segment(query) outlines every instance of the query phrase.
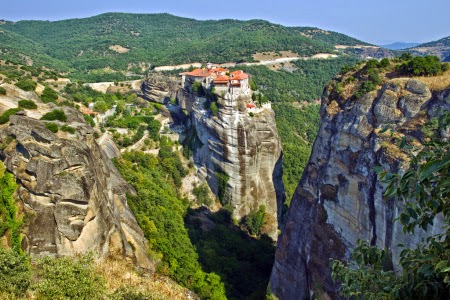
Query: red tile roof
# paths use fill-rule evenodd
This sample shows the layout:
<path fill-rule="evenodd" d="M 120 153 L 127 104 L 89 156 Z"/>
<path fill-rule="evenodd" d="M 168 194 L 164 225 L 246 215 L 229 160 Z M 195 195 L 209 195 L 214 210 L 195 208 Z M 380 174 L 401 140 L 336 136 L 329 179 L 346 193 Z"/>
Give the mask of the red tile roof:
<path fill-rule="evenodd" d="M 249 103 L 245 106 L 248 108 L 255 108 L 255 105 L 253 103 Z"/>
<path fill-rule="evenodd" d="M 230 73 L 230 77 L 232 77 L 232 79 L 237 80 L 243 80 L 248 78 L 248 74 L 244 73 L 242 70 L 238 70 Z"/>

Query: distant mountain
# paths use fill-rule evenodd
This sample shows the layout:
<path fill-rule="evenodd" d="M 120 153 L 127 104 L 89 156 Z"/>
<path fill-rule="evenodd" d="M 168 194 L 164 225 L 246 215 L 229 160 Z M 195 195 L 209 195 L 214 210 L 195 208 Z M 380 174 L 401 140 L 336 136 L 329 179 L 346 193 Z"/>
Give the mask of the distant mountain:
<path fill-rule="evenodd" d="M 417 46 L 407 49 L 407 51 L 415 55 L 434 55 L 439 57 L 444 61 L 450 61 L 450 36 L 449 36 L 439 40 L 427 43 L 421 44 Z"/>
<path fill-rule="evenodd" d="M 44 65 L 62 69 L 83 71 L 108 67 L 118 70 L 135 69 L 161 65 L 172 65 L 184 63 L 213 61 L 218 63 L 223 62 L 252 61 L 254 53 L 265 52 L 292 51 L 302 56 L 309 56 L 320 53 L 345 52 L 347 48 L 353 50 L 361 46 L 370 47 L 367 43 L 339 33 L 308 27 L 287 27 L 260 20 L 239 21 L 230 19 L 201 21 L 164 14 L 141 14 L 107 13 L 89 18 L 58 21 L 25 21 L 0 23 L 0 58 L 18 60 L 22 62 L 26 60 L 31 61 L 36 65 Z"/>
<path fill-rule="evenodd" d="M 420 44 L 421 43 L 408 43 L 400 42 L 397 42 L 393 43 L 384 45 L 380 45 L 380 47 L 381 47 L 392 50 L 400 50 L 414 47 Z"/>

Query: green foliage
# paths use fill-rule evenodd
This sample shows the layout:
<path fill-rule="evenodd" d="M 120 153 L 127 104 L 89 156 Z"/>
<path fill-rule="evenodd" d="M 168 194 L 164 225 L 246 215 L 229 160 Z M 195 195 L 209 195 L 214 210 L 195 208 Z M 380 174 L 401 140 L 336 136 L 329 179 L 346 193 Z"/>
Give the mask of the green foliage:
<path fill-rule="evenodd" d="M 30 79 L 20 79 L 15 85 L 21 89 L 25 91 L 33 91 L 36 89 L 37 85 L 38 84 L 34 81 Z"/>
<path fill-rule="evenodd" d="M 83 114 L 83 116 L 85 120 L 91 127 L 95 127 L 95 122 L 93 118 L 89 115 L 85 114 Z"/>
<path fill-rule="evenodd" d="M 206 271 L 218 274 L 225 284 L 228 299 L 263 299 L 270 275 L 274 258 L 275 248 L 271 239 L 264 235 L 257 239 L 248 236 L 248 234 L 233 224 L 230 212 L 226 210 L 221 210 L 215 213 L 207 213 L 203 208 L 195 210 L 190 210 L 185 220 L 191 240 L 198 250 L 200 263 Z"/>
<path fill-rule="evenodd" d="M 419 56 L 411 59 L 401 64 L 397 68 L 397 70 L 404 75 L 425 76 L 431 76 L 440 74 L 446 69 L 446 64 L 441 63 L 438 57 L 434 56 L 427 56 L 423 57 Z"/>
<path fill-rule="evenodd" d="M 431 235 L 414 249 L 407 248 L 401 244 L 396 247 L 404 248 L 400 254 L 399 264 L 403 271 L 396 275 L 385 263 L 387 251 L 368 246 L 366 242 L 360 242 L 353 255 L 354 262 L 347 266 L 338 261 L 333 262 L 333 277 L 342 282 L 341 289 L 345 297 L 354 296 L 361 299 L 380 299 L 380 295 L 386 299 L 448 299 L 450 295 L 450 208 L 448 204 L 450 199 L 450 179 L 448 175 L 450 171 L 450 142 L 440 138 L 436 134 L 430 142 L 425 143 L 423 148 L 418 151 L 411 151 L 411 160 L 409 170 L 402 174 L 391 174 L 378 167 L 379 177 L 388 184 L 384 196 L 397 198 L 404 201 L 404 207 L 397 221 L 401 222 L 405 234 L 413 234 L 418 227 L 427 231 L 438 215 L 442 217 L 443 225 L 441 233 Z M 441 115 L 438 121 L 438 130 L 450 127 L 450 112 Z"/>
<path fill-rule="evenodd" d="M 70 132 L 68 133 L 74 134 L 76 131 L 76 129 L 72 127 L 67 125 L 62 125 L 64 126 L 61 126 L 60 130 L 66 132 Z"/>
<path fill-rule="evenodd" d="M 6 95 L 6 89 L 2 87 L 0 87 L 0 95 Z"/>
<path fill-rule="evenodd" d="M 53 258 L 47 257 L 37 262 L 37 272 L 38 282 L 35 287 L 39 299 L 101 299 L 105 289 L 105 282 L 102 276 L 96 273 L 93 268 L 93 260 L 91 256 L 86 255 L 76 258 L 69 257 L 57 258 Z"/>
<path fill-rule="evenodd" d="M 209 191 L 208 186 L 206 182 L 203 182 L 203 183 L 193 188 L 193 193 L 196 197 L 197 199 L 197 203 L 200 205 L 204 205 L 208 206 L 212 204 L 212 201 L 209 196 Z"/>
<path fill-rule="evenodd" d="M 338 74 L 342 67 L 346 65 L 354 65 L 357 61 L 356 57 L 349 56 L 345 57 L 325 60 L 300 60 L 293 62 L 296 69 L 292 72 L 281 70 L 276 72 L 272 71 L 266 66 L 239 66 L 240 69 L 252 75 L 252 79 L 266 98 L 272 102 L 312 101 L 321 98 L 325 84 Z"/>
<path fill-rule="evenodd" d="M 303 173 L 304 168 L 308 162 L 314 140 L 315 140 L 319 127 L 320 116 L 319 115 L 319 105 L 307 105 L 300 108 L 288 103 L 277 103 L 272 106 L 275 112 L 277 128 L 280 136 L 284 154 L 283 159 L 283 181 L 288 205 Z"/>
<path fill-rule="evenodd" d="M 226 62 L 247 60 L 252 61 L 252 54 L 259 52 L 291 50 L 302 56 L 309 56 L 314 54 L 334 51 L 333 45 L 363 43 L 344 35 L 333 32 L 322 34 L 315 32 L 308 33 L 312 38 L 305 37 L 301 32 L 311 28 L 293 27 L 286 27 L 260 20 L 239 21 L 233 19 L 200 21 L 163 14 L 130 14 L 108 13 L 84 19 L 74 19 L 55 22 L 41 21 L 24 21 L 2 25 L 2 47 L 9 50 L 4 57 L 24 61 L 23 56 L 31 57 L 35 65 L 43 65 L 64 70 L 72 68 L 83 72 L 75 78 L 89 81 L 98 80 L 108 81 L 123 80 L 123 72 L 107 72 L 101 69 L 108 67 L 116 70 L 127 71 L 129 63 L 134 66 L 133 73 L 139 72 L 136 62 L 151 62 L 156 65 L 172 65 L 199 61 L 205 63 L 209 61 Z M 131 51 L 120 54 L 108 48 L 116 43 L 125 46 Z"/>
<path fill-rule="evenodd" d="M 58 95 L 56 91 L 47 86 L 46 85 L 41 95 L 41 98 L 42 102 L 47 103 L 52 102 L 56 102 L 57 98 L 58 100 Z"/>
<path fill-rule="evenodd" d="M 43 117 L 42 115 L 41 120 L 45 120 L 50 121 L 58 120 L 62 122 L 66 122 L 67 121 L 67 117 L 64 112 L 65 111 L 61 110 L 56 109 L 46 113 Z"/>
<path fill-rule="evenodd" d="M 58 125 L 57 124 L 52 122 L 47 122 L 49 123 L 45 123 L 45 127 L 53 133 L 57 133 L 59 129 Z"/>
<path fill-rule="evenodd" d="M 262 228 L 265 222 L 265 218 L 266 214 L 264 205 L 261 205 L 258 209 L 257 211 L 252 211 L 245 217 L 245 221 L 244 222 L 251 234 L 256 235 L 260 235 L 261 231 Z"/>
<path fill-rule="evenodd" d="M 4 249 L 0 247 L 0 297 L 3 296 L 19 297 L 24 295 L 30 284 L 31 275 L 29 257 L 21 255 L 15 251 Z"/>
<path fill-rule="evenodd" d="M 21 100 L 18 102 L 19 108 L 30 109 L 37 109 L 37 107 L 36 103 L 33 102 L 35 101 L 29 100 Z"/>
<path fill-rule="evenodd" d="M 202 82 L 195 81 L 192 85 L 192 91 L 198 95 L 199 96 L 204 96 L 205 94 L 204 89 L 201 83 Z"/>
<path fill-rule="evenodd" d="M 221 170 L 218 170 L 215 174 L 216 178 L 218 182 L 218 197 L 222 205 L 224 205 L 228 204 L 228 199 L 227 190 L 229 178 L 230 178 L 228 174 Z"/>
<path fill-rule="evenodd" d="M 94 110 L 100 113 L 105 113 L 109 108 L 106 102 L 102 100 L 95 102 L 94 106 Z"/>
<path fill-rule="evenodd" d="M 22 218 L 18 214 L 18 208 L 15 203 L 16 200 L 15 193 L 18 187 L 15 181 L 15 177 L 11 173 L 7 172 L 3 162 L 0 161 L 0 237 L 4 236 L 4 235 L 8 230 L 10 237 L 10 242 L 14 250 L 19 253 L 21 252 L 21 241 L 20 230 L 22 223 Z"/>
<path fill-rule="evenodd" d="M 13 109 L 9 109 L 4 112 L 3 113 L 0 117 L 0 124 L 4 124 L 8 122 L 11 115 L 15 115 L 16 113 L 20 111 L 20 109 L 16 108 L 11 108 Z"/>
<path fill-rule="evenodd" d="M 218 114 L 219 110 L 218 106 L 216 102 L 211 102 L 210 107 L 211 112 L 215 117 Z"/>
<path fill-rule="evenodd" d="M 178 198 L 177 186 L 181 185 L 181 178 L 185 174 L 178 153 L 172 151 L 171 147 L 167 146 L 163 140 L 158 157 L 138 152 L 130 152 L 124 153 L 121 159 L 115 161 L 117 167 L 125 179 L 137 189 L 137 196 L 128 195 L 128 203 L 151 246 L 151 252 L 162 259 L 157 271 L 171 277 L 179 283 L 193 290 L 203 299 L 225 299 L 223 283 L 213 274 L 204 274 L 198 261 L 198 256 L 185 228 L 183 217 L 187 210 L 187 203 Z"/>

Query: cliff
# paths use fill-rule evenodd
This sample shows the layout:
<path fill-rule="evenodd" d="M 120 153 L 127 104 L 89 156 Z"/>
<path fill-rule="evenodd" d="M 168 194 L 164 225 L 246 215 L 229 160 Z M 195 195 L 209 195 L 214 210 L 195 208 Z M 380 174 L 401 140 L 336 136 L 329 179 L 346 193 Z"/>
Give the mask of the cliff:
<path fill-rule="evenodd" d="M 206 179 L 212 190 L 218 196 L 222 203 L 230 205 L 233 211 L 233 216 L 239 220 L 246 216 L 251 211 L 257 211 L 260 206 L 264 205 L 266 209 L 266 220 L 267 224 L 263 231 L 276 240 L 278 226 L 277 221 L 281 206 L 284 200 L 284 188 L 281 180 L 282 174 L 282 149 L 276 126 L 274 112 L 269 106 L 249 112 L 246 107 L 246 101 L 251 101 L 250 97 L 242 95 L 238 97 L 228 93 L 218 99 L 219 108 L 217 116 L 213 116 L 210 111 L 205 110 L 198 99 L 191 108 L 191 134 L 195 135 L 197 142 L 194 148 L 194 160 L 199 170 L 200 175 Z"/>
<path fill-rule="evenodd" d="M 427 120 L 438 114 L 439 109 L 450 109 L 450 88 L 430 89 L 429 79 L 387 78 L 382 87 L 363 96 L 357 100 L 344 88 L 339 91 L 336 83 L 326 88 L 322 99 L 321 116 L 321 126 L 310 159 L 292 200 L 281 235 L 278 240 L 275 261 L 270 281 L 270 291 L 280 299 L 309 299 L 316 297 L 327 299 L 339 298 L 336 285 L 331 279 L 330 258 L 343 260 L 347 260 L 358 239 L 369 240 L 371 244 L 389 248 L 392 252 L 392 260 L 395 264 L 399 258 L 399 248 L 395 245 L 402 243 L 409 247 L 414 247 L 426 233 L 417 230 L 415 235 L 403 235 L 401 223 L 392 221 L 398 217 L 403 205 L 394 199 L 384 199 L 385 184 L 380 182 L 374 170 L 374 166 L 382 166 L 390 172 L 400 172 L 408 166 L 408 157 L 398 146 L 400 140 L 404 137 L 419 146 L 423 139 L 422 129 Z M 435 222 L 434 232 L 440 228 L 439 222 Z"/>
<path fill-rule="evenodd" d="M 124 181 L 112 163 L 95 141 L 92 128 L 86 124 L 81 114 L 72 108 L 63 108 L 68 117 L 67 124 L 76 129 L 74 134 L 63 132 L 53 133 L 46 128 L 44 122 L 27 116 L 25 112 L 10 117 L 10 123 L 0 126 L 0 142 L 6 146 L 0 152 L 0 157 L 9 171 L 14 174 L 19 185 L 17 193 L 24 213 L 28 216 L 23 231 L 22 248 L 33 257 L 75 255 L 79 253 L 93 252 L 95 258 L 105 257 L 112 254 L 132 258 L 138 265 L 153 270 L 153 266 L 147 255 L 148 244 L 141 230 L 127 205 L 125 193 L 134 193 L 133 188 Z"/>
<path fill-rule="evenodd" d="M 143 82 L 141 86 L 141 90 L 145 98 L 150 101 L 165 104 L 171 99 L 175 99 L 177 90 L 180 86 L 180 81 L 174 78 L 172 78 L 156 73 L 151 73 Z"/>

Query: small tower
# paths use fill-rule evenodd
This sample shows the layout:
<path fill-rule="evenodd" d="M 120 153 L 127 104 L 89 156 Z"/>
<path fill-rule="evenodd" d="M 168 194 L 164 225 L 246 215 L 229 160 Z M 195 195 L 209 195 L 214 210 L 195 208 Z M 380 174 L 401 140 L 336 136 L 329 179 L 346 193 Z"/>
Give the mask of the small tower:
<path fill-rule="evenodd" d="M 209 70 L 211 70 L 213 68 L 213 64 L 210 62 L 209 62 L 206 64 L 206 68 Z"/>

